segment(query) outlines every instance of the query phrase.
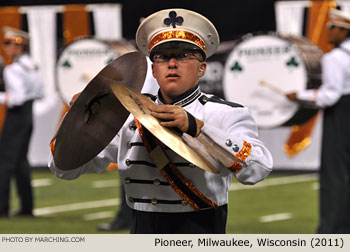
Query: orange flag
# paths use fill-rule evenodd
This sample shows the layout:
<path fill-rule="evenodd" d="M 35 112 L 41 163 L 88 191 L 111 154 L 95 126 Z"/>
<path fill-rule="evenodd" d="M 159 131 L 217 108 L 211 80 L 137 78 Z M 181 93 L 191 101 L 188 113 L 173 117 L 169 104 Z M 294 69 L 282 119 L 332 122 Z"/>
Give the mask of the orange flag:
<path fill-rule="evenodd" d="M 88 14 L 86 11 L 86 5 L 65 5 L 63 12 L 63 32 L 64 44 L 67 45 L 72 42 L 76 39 L 80 37 L 86 37 L 90 35 L 89 23 L 89 19 Z M 65 113 L 69 110 L 69 106 L 65 104 L 62 109 L 62 113 L 61 120 Z"/>
<path fill-rule="evenodd" d="M 335 1 L 331 0 L 327 0 L 323 1 L 312 1 L 311 7 L 309 9 L 307 21 L 307 38 L 319 47 L 323 52 L 327 52 L 332 49 L 332 45 L 328 43 L 327 38 L 327 31 L 326 24 L 329 20 L 328 12 L 330 8 L 334 8 L 336 5 Z M 283 147 L 284 150 L 289 157 L 293 157 L 301 151 L 305 149 L 311 142 L 311 135 L 318 117 L 318 112 L 313 118 L 301 125 L 292 126 L 291 133 L 286 143 Z"/>

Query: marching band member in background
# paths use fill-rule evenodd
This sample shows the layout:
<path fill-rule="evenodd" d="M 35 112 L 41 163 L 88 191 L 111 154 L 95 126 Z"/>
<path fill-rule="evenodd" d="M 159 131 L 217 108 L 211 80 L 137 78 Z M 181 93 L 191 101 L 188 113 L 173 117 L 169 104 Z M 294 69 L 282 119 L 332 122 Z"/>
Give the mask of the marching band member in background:
<path fill-rule="evenodd" d="M 297 93 L 290 93 L 286 96 L 293 101 L 300 101 L 302 105 L 310 103 L 323 109 L 323 133 L 320 174 L 320 220 L 318 229 L 318 233 L 350 233 L 350 131 L 348 126 L 350 122 L 349 107 L 350 109 L 350 13 L 335 9 L 330 9 L 330 22 L 327 24 L 328 28 L 328 41 L 336 47 L 322 57 L 322 84 L 319 89 L 301 91 Z"/>
<path fill-rule="evenodd" d="M 33 126 L 32 117 L 32 109 L 33 101 L 43 96 L 43 88 L 42 81 L 39 76 L 38 67 L 29 56 L 29 38 L 28 33 L 11 27 L 5 27 L 3 44 L 4 52 L 10 57 L 13 62 L 5 67 L 3 74 L 6 92 L 0 92 L 0 103 L 8 107 L 4 124 L 0 140 L 0 216 L 7 217 L 9 213 L 10 180 L 13 175 L 16 179 L 17 191 L 19 195 L 21 208 L 16 215 L 28 216 L 32 216 L 33 204 L 33 197 L 31 184 L 30 167 L 27 158 L 27 153 Z"/>
<path fill-rule="evenodd" d="M 206 58 L 215 53 L 219 43 L 218 34 L 213 24 L 200 14 L 184 9 L 170 9 L 157 12 L 142 21 L 138 29 L 136 39 L 139 49 L 153 60 L 152 72 L 159 85 L 158 95 L 153 97 L 157 105 L 151 106 L 152 115 L 161 120 L 161 126 L 175 128 L 194 137 L 205 133 L 221 147 L 239 160 L 226 167 L 218 161 L 219 174 L 210 173 L 196 167 L 171 150 L 162 147 L 158 140 L 131 115 L 119 132 L 106 148 L 93 159 L 81 167 L 71 170 L 60 169 L 55 164 L 51 154 L 48 167 L 60 178 L 73 179 L 87 172 L 102 172 L 110 162 L 118 162 L 118 169 L 125 188 L 128 206 L 132 209 L 131 233 L 226 233 L 228 193 L 233 176 L 243 184 L 253 184 L 264 179 L 271 172 L 273 163 L 271 154 L 259 139 L 256 125 L 247 108 L 235 103 L 228 102 L 209 94 L 202 93 L 198 85 L 199 78 L 206 73 Z M 157 158 L 167 157 L 167 164 L 161 169 L 157 169 Z M 149 156 L 154 148 L 161 149 L 160 156 Z"/>

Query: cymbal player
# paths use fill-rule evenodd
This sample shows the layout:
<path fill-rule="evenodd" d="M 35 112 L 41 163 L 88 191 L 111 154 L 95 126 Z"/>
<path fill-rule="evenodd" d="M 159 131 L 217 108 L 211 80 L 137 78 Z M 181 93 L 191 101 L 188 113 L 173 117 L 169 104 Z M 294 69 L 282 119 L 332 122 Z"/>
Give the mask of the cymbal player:
<path fill-rule="evenodd" d="M 152 116 L 158 119 L 163 127 L 175 128 L 183 134 L 187 134 L 196 139 L 202 135 L 206 135 L 220 147 L 238 160 L 227 166 L 218 161 L 216 174 L 200 169 L 167 147 L 137 120 L 133 115 L 129 116 L 117 134 L 101 152 L 90 161 L 77 168 L 69 170 L 57 165 L 52 155 L 50 156 L 49 167 L 59 178 L 74 179 L 87 172 L 103 172 L 111 161 L 118 163 L 118 169 L 125 188 L 128 206 L 132 209 L 131 233 L 226 233 L 226 228 L 229 187 L 233 176 L 243 184 L 254 184 L 264 179 L 272 171 L 273 161 L 270 152 L 259 139 L 256 124 L 246 107 L 202 92 L 198 84 L 199 79 L 206 73 L 206 59 L 213 55 L 219 44 L 219 36 L 214 25 L 205 17 L 193 11 L 182 9 L 166 9 L 155 13 L 143 20 L 136 33 L 136 41 L 140 50 L 153 61 L 152 72 L 159 85 L 158 95 L 150 97 L 156 104 L 149 107 Z"/>

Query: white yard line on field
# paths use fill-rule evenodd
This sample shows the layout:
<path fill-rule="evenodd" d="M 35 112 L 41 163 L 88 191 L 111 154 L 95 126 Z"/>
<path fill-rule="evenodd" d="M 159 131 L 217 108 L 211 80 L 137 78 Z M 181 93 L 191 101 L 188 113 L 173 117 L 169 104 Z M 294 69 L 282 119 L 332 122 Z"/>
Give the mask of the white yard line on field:
<path fill-rule="evenodd" d="M 115 214 L 115 212 L 111 211 L 105 211 L 96 213 L 88 214 L 83 215 L 83 219 L 86 221 L 91 221 L 100 219 L 104 219 L 113 217 Z"/>
<path fill-rule="evenodd" d="M 92 187 L 95 188 L 99 188 L 114 187 L 118 187 L 120 185 L 120 181 L 117 179 L 111 179 L 109 180 L 100 180 L 92 182 Z"/>
<path fill-rule="evenodd" d="M 236 190 L 255 189 L 278 185 L 288 184 L 302 182 L 312 181 L 317 179 L 317 175 L 315 174 L 306 174 L 304 175 L 298 175 L 282 177 L 268 179 L 260 182 L 254 185 L 244 185 L 239 183 L 235 183 L 231 184 L 230 189 L 230 191 Z"/>
<path fill-rule="evenodd" d="M 53 182 L 52 179 L 34 179 L 36 180 L 32 180 L 31 184 L 33 188 L 34 187 L 50 186 L 54 183 Z"/>
<path fill-rule="evenodd" d="M 315 190 L 319 190 L 320 188 L 320 186 L 318 182 L 316 182 L 312 184 L 312 189 Z"/>
<path fill-rule="evenodd" d="M 34 210 L 34 214 L 37 216 L 47 215 L 52 214 L 72 211 L 86 209 L 97 208 L 111 206 L 115 206 L 120 204 L 120 199 L 116 197 L 115 199 L 111 199 L 96 201 L 91 201 L 79 203 L 70 204 L 54 206 L 50 207 L 39 208 Z M 317 179 L 317 174 L 308 174 L 306 175 L 299 175 L 282 177 L 276 178 L 268 179 L 257 184 L 252 186 L 239 184 L 240 183 L 233 183 L 230 187 L 230 191 L 236 190 L 253 189 L 262 188 L 270 186 L 280 185 L 294 183 L 311 181 Z M 118 184 L 116 180 L 106 180 L 110 182 L 102 181 L 99 182 L 100 186 L 103 184 L 116 183 Z"/>
<path fill-rule="evenodd" d="M 97 208 L 111 206 L 116 206 L 120 204 L 120 200 L 118 198 L 114 198 L 114 199 L 101 200 L 97 201 L 91 201 L 78 203 L 62 205 L 40 208 L 34 210 L 34 215 L 37 216 L 47 215 L 57 213 L 87 209 Z"/>
<path fill-rule="evenodd" d="M 259 221 L 264 223 L 278 221 L 290 219 L 292 218 L 292 214 L 290 213 L 281 213 L 277 214 L 269 215 L 265 216 L 261 216 L 259 219 Z"/>

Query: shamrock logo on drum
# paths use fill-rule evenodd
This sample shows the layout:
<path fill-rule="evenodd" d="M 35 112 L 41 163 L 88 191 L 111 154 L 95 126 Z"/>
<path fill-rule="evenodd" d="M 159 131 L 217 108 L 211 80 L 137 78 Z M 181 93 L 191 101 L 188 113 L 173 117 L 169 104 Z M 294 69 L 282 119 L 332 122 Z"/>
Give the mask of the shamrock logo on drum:
<path fill-rule="evenodd" d="M 298 67 L 299 65 L 299 64 L 295 58 L 294 56 L 292 57 L 291 58 L 291 59 L 287 61 L 286 65 L 289 67 Z"/>
<path fill-rule="evenodd" d="M 71 68 L 71 63 L 67 60 L 63 62 L 62 65 L 63 67 L 67 68 Z"/>
<path fill-rule="evenodd" d="M 238 61 L 237 60 L 231 68 L 231 71 L 237 71 L 241 72 L 243 69 L 241 65 L 240 65 Z"/>

